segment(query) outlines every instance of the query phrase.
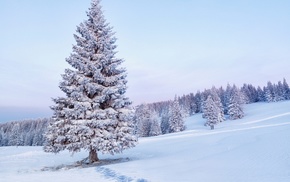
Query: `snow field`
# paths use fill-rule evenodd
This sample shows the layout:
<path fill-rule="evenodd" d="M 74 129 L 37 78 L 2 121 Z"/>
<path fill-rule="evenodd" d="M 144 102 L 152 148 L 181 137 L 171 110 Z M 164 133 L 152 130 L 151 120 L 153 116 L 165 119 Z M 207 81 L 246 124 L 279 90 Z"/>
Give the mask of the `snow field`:
<path fill-rule="evenodd" d="M 62 152 L 56 155 L 43 152 L 41 147 L 0 147 L 0 170 L 1 182 L 21 181 L 25 182 L 42 181 L 44 182 L 57 181 L 65 182 L 92 181 L 104 182 L 109 181 L 131 181 L 174 182 L 179 181 L 186 182 L 190 182 L 194 181 L 201 182 L 213 181 L 218 182 L 243 182 L 247 181 L 264 182 L 290 182 L 290 101 L 285 101 L 276 103 L 258 103 L 245 106 L 245 117 L 240 120 L 228 120 L 216 126 L 213 131 L 203 125 L 205 121 L 200 114 L 195 115 L 186 119 L 187 131 L 147 138 L 139 138 L 139 144 L 135 147 L 115 156 L 105 155 L 100 155 L 100 159 L 108 159 L 129 158 L 129 161 L 113 164 L 88 168 L 61 169 L 56 171 L 40 171 L 45 167 L 64 165 L 69 165 L 88 156 L 88 152 L 84 151 L 76 153 L 72 158 L 68 152 Z"/>

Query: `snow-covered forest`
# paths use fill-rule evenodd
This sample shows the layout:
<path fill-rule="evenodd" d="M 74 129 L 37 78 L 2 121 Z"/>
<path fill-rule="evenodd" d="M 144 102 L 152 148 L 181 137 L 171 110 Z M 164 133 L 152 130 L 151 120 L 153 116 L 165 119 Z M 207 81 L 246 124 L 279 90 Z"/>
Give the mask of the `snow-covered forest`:
<path fill-rule="evenodd" d="M 41 146 L 45 143 L 45 139 L 43 135 L 47 128 L 48 124 L 53 119 L 51 119 L 43 118 L 45 119 L 28 120 L 11 122 L 0 124 L 0 146 Z"/>
<path fill-rule="evenodd" d="M 192 93 L 175 98 L 174 101 L 165 101 L 153 103 L 143 104 L 136 107 L 136 114 L 135 118 L 136 132 L 140 136 L 152 136 L 156 135 L 156 131 L 161 131 L 162 134 L 177 132 L 169 128 L 172 123 L 173 113 L 176 110 L 171 106 L 178 101 L 178 112 L 180 112 L 182 117 L 180 119 L 199 113 L 203 113 L 203 116 L 206 120 L 204 125 L 213 127 L 215 125 L 226 120 L 231 120 L 240 119 L 244 117 L 243 105 L 258 102 L 276 102 L 290 99 L 290 93 L 289 86 L 285 78 L 283 81 L 278 81 L 278 83 L 273 83 L 269 81 L 266 86 L 260 87 L 261 86 L 256 87 L 250 84 L 244 84 L 240 89 L 235 85 L 228 84 L 226 88 L 220 87 L 219 88 L 213 87 L 210 89 L 206 89 L 202 92 Z M 156 123 L 156 118 L 159 118 L 160 128 L 153 127 L 153 123 Z"/>
<path fill-rule="evenodd" d="M 183 120 L 198 113 L 203 113 L 203 117 L 205 118 L 204 124 L 208 126 L 217 124 L 226 120 L 230 120 L 241 119 L 246 113 L 244 113 L 243 104 L 247 104 L 259 102 L 276 102 L 286 100 L 290 100 L 290 93 L 289 86 L 286 80 L 284 79 L 276 83 L 267 82 L 267 85 L 261 88 L 260 86 L 256 87 L 250 84 L 244 84 L 240 89 L 234 85 L 228 85 L 224 90 L 223 86 L 218 89 L 214 87 L 210 89 L 206 89 L 202 92 L 192 93 L 177 97 L 173 100 L 138 105 L 135 109 L 134 120 L 134 133 L 140 137 L 145 137 L 154 136 L 181 131 L 185 129 Z M 49 123 L 53 119 L 39 119 L 35 120 L 16 121 L 0 124 L 0 146 L 34 146 L 43 145 L 45 141 L 43 135 Z"/>

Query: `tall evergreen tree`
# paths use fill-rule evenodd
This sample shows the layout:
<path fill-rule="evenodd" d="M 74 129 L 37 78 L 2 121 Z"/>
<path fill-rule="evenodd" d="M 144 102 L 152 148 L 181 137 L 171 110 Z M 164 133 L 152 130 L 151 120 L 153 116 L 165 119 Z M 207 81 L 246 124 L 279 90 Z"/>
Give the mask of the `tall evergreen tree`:
<path fill-rule="evenodd" d="M 218 90 L 218 92 L 222 105 L 224 114 L 227 114 L 227 91 L 222 88 L 224 87 L 220 87 Z"/>
<path fill-rule="evenodd" d="M 284 96 L 285 100 L 289 100 L 290 98 L 290 91 L 289 86 L 285 78 L 283 80 L 283 98 Z"/>
<path fill-rule="evenodd" d="M 259 85 L 257 89 L 258 97 L 258 101 L 260 102 L 264 102 L 265 100 L 265 94 L 263 90 L 262 90 L 260 86 Z"/>
<path fill-rule="evenodd" d="M 256 89 L 253 85 L 249 84 L 244 84 L 242 88 L 241 87 L 241 91 L 245 96 L 247 98 L 246 103 L 253 103 L 258 101 L 258 93 Z"/>
<path fill-rule="evenodd" d="M 152 116 L 151 124 L 150 129 L 149 136 L 156 136 L 162 134 L 161 128 L 160 125 L 159 119 L 157 115 L 157 113 L 154 113 Z"/>
<path fill-rule="evenodd" d="M 218 94 L 218 90 L 214 87 L 212 87 L 211 91 L 210 89 L 210 94 L 212 98 L 215 103 L 216 107 L 217 105 L 217 110 L 220 114 L 219 115 L 219 119 L 218 117 L 219 121 L 217 122 L 221 122 L 225 121 L 224 112 L 223 104 L 222 103 L 219 95 Z"/>
<path fill-rule="evenodd" d="M 212 97 L 210 94 L 204 104 L 203 113 L 204 111 L 204 117 L 205 117 L 207 121 L 206 120 L 205 126 L 210 126 L 212 130 L 214 127 L 214 125 L 218 124 L 220 121 L 220 111 L 218 107 L 212 98 Z"/>
<path fill-rule="evenodd" d="M 202 96 L 199 90 L 195 95 L 194 97 L 195 97 L 196 112 L 197 113 L 201 113 L 202 111 L 202 103 L 203 99 L 202 101 Z"/>
<path fill-rule="evenodd" d="M 135 112 L 135 126 L 136 124 L 135 133 L 140 137 L 148 137 L 150 132 L 151 123 L 152 117 L 152 113 L 153 111 L 149 109 L 149 108 L 148 104 L 140 104 L 142 105 L 138 106 Z"/>
<path fill-rule="evenodd" d="M 190 111 L 189 115 L 191 116 L 195 114 L 196 112 L 197 114 L 197 107 L 195 98 L 193 93 L 190 93 L 189 97 L 190 101 Z"/>
<path fill-rule="evenodd" d="M 170 129 L 169 122 L 169 111 L 165 112 L 167 113 L 164 112 L 161 117 L 161 123 L 160 125 L 162 134 L 166 134 L 169 133 Z"/>
<path fill-rule="evenodd" d="M 243 103 L 242 98 L 241 92 L 238 90 L 236 86 L 233 86 L 229 101 L 228 106 L 228 111 L 229 117 L 231 120 L 240 119 L 244 116 L 244 114 L 242 106 Z"/>
<path fill-rule="evenodd" d="M 283 85 L 281 81 L 280 82 L 279 80 L 277 85 L 274 85 L 274 90 L 276 101 L 286 100 L 284 96 L 283 89 L 284 91 Z"/>
<path fill-rule="evenodd" d="M 266 86 L 264 90 L 265 94 L 265 98 L 267 102 L 276 102 L 275 94 L 274 92 L 274 88 L 273 84 L 269 81 L 268 80 L 267 87 Z"/>
<path fill-rule="evenodd" d="M 176 96 L 170 107 L 169 112 L 169 128 L 170 128 L 169 132 L 171 133 L 175 132 L 179 132 L 185 130 L 185 127 L 183 118 L 183 114 L 181 108 L 180 108 L 178 100 Z"/>
<path fill-rule="evenodd" d="M 232 93 L 232 86 L 229 84 L 227 84 L 227 87 L 224 94 L 224 104 L 223 102 L 224 108 L 224 113 L 227 114 L 228 114 L 228 105 L 230 98 L 230 97 Z"/>
<path fill-rule="evenodd" d="M 20 125 L 19 123 L 15 123 L 12 127 L 11 134 L 10 133 L 9 143 L 7 143 L 11 146 L 15 145 L 16 146 L 22 145 L 21 144 L 21 140 L 20 129 Z"/>
<path fill-rule="evenodd" d="M 126 70 L 120 67 L 123 60 L 115 57 L 116 51 L 114 32 L 105 19 L 100 4 L 100 0 L 92 0 L 91 5 L 87 14 L 88 19 L 79 25 L 76 30 L 78 34 L 74 35 L 77 44 L 73 46 L 73 53 L 65 60 L 75 69 L 66 69 L 62 76 L 63 80 L 60 84 L 60 88 L 67 96 L 53 99 L 55 105 L 51 107 L 54 112 L 53 116 L 54 120 L 50 125 L 46 134 L 46 145 L 43 149 L 47 152 L 52 152 L 56 153 L 66 149 L 73 153 L 84 149 L 89 151 L 89 162 L 92 163 L 98 160 L 97 151 L 113 154 L 122 152 L 125 149 L 135 146 L 137 139 L 133 134 L 132 111 L 130 107 L 131 103 L 125 96 L 126 88 Z"/>

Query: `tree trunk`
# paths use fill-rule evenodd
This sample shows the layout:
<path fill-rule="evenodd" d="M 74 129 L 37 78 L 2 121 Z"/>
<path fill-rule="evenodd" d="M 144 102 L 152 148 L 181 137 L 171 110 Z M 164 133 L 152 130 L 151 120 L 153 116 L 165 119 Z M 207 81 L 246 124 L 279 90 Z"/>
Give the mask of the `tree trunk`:
<path fill-rule="evenodd" d="M 93 163 L 99 161 L 99 159 L 97 153 L 95 149 L 91 149 L 89 153 L 89 163 Z"/>

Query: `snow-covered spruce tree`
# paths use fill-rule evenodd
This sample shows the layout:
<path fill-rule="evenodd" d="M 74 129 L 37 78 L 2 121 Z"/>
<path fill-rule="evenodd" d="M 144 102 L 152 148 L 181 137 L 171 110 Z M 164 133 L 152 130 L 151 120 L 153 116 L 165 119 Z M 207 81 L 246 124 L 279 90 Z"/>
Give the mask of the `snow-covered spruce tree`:
<path fill-rule="evenodd" d="M 207 118 L 205 116 L 205 112 L 203 110 L 205 106 L 205 102 L 210 94 L 210 91 L 207 89 L 206 89 L 202 92 L 201 93 L 201 111 L 200 111 L 202 114 L 202 118 Z"/>
<path fill-rule="evenodd" d="M 204 111 L 204 117 L 205 117 L 207 121 L 206 120 L 205 126 L 210 126 L 212 130 L 213 128 L 214 130 L 214 125 L 218 124 L 220 121 L 220 110 L 212 98 L 212 97 L 210 94 L 204 104 L 203 113 Z"/>
<path fill-rule="evenodd" d="M 141 105 L 137 107 L 135 114 L 135 126 L 136 124 L 135 132 L 139 137 L 143 137 L 156 136 L 161 134 L 160 121 L 159 123 L 158 115 L 156 112 L 149 108 L 148 104 L 141 104 Z"/>
<path fill-rule="evenodd" d="M 290 89 L 288 84 L 285 78 L 283 80 L 283 98 L 284 96 L 285 100 L 289 100 L 290 98 Z"/>
<path fill-rule="evenodd" d="M 203 112 L 202 111 L 202 104 L 203 100 L 202 95 L 199 90 L 195 95 L 194 97 L 195 99 L 196 111 L 194 112 L 199 113 Z"/>
<path fill-rule="evenodd" d="M 20 135 L 20 124 L 16 122 L 13 122 L 13 124 L 9 140 L 9 146 L 20 146 L 22 142 L 22 135 Z"/>
<path fill-rule="evenodd" d="M 244 114 L 242 105 L 243 103 L 242 98 L 242 94 L 235 85 L 234 85 L 232 89 L 231 94 L 229 99 L 228 108 L 228 114 L 230 119 L 232 120 L 239 119 L 243 118 Z"/>
<path fill-rule="evenodd" d="M 217 111 L 219 112 L 218 122 L 222 122 L 225 121 L 224 112 L 223 104 L 222 103 L 219 94 L 218 96 L 218 91 L 215 87 L 211 87 L 213 88 L 210 91 L 211 98 L 212 98 L 215 103 L 216 107 L 217 107 Z"/>
<path fill-rule="evenodd" d="M 171 105 L 170 104 L 169 113 L 169 132 L 171 133 L 175 132 L 179 132 L 185 130 L 184 120 L 182 110 L 180 107 L 177 97 L 175 95 L 175 98 Z"/>
<path fill-rule="evenodd" d="M 161 123 L 160 125 L 162 134 L 166 134 L 169 133 L 170 129 L 169 122 L 169 111 L 165 112 L 164 112 L 161 117 Z"/>
<path fill-rule="evenodd" d="M 160 124 L 159 119 L 157 115 L 157 113 L 154 113 L 152 116 L 150 129 L 149 136 L 157 136 L 162 134 Z"/>
<path fill-rule="evenodd" d="M 228 83 L 225 91 L 224 94 L 224 104 L 223 102 L 224 109 L 224 113 L 227 114 L 228 114 L 228 105 L 230 98 L 230 97 L 232 93 L 232 86 L 229 84 Z"/>
<path fill-rule="evenodd" d="M 137 142 L 137 138 L 133 134 L 133 113 L 130 107 L 131 103 L 125 96 L 126 88 L 126 70 L 119 67 L 124 60 L 115 58 L 116 51 L 115 38 L 112 29 L 106 21 L 102 12 L 100 4 L 100 0 L 92 0 L 91 7 L 87 13 L 88 19 L 79 25 L 76 30 L 79 35 L 74 35 L 77 44 L 73 46 L 73 53 L 65 60 L 75 69 L 66 69 L 59 87 L 67 96 L 53 99 L 55 105 L 51 107 L 54 112 L 54 121 L 50 124 L 46 133 L 46 143 L 44 147 L 44 151 L 57 153 L 66 149 L 73 153 L 78 152 L 82 149 L 89 151 L 89 162 L 92 163 L 98 160 L 97 152 L 114 154 L 135 146 Z"/>
<path fill-rule="evenodd" d="M 135 133 L 140 137 L 147 137 L 149 136 L 151 124 L 152 114 L 151 114 L 152 112 L 147 104 L 141 104 L 136 108 L 135 115 L 135 126 L 136 124 Z"/>
<path fill-rule="evenodd" d="M 259 85 L 257 89 L 258 97 L 258 102 L 264 102 L 265 100 L 265 94 L 261 87 Z"/>
<path fill-rule="evenodd" d="M 275 94 L 274 92 L 274 88 L 273 84 L 269 81 L 268 80 L 267 86 L 264 88 L 265 92 L 264 90 L 265 94 L 265 98 L 267 102 L 276 102 Z"/>

